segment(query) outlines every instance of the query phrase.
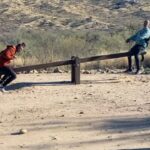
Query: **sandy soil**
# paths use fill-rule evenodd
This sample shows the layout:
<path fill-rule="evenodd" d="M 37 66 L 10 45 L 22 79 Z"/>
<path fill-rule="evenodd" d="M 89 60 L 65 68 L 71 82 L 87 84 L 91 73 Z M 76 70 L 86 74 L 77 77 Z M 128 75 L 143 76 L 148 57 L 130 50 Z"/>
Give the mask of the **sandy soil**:
<path fill-rule="evenodd" d="M 146 150 L 150 149 L 150 75 L 138 75 L 112 74 L 99 74 L 81 75 L 82 83 L 79 85 L 73 85 L 68 82 L 70 79 L 70 74 L 20 74 L 16 80 L 7 89 L 9 93 L 0 93 L 0 150 L 67 150 L 122 150 L 124 149 L 129 150 L 133 149 L 137 150 Z M 18 134 L 18 131 L 23 128 L 29 131 L 25 134 Z"/>

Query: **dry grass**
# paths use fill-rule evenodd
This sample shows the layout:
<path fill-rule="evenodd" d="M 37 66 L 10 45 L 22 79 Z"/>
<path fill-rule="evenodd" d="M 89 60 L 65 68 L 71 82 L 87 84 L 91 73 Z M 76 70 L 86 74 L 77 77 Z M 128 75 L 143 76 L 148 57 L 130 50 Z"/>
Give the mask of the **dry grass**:
<path fill-rule="evenodd" d="M 134 6 L 129 5 L 124 8 L 116 9 L 114 8 L 115 0 L 110 0 L 109 3 L 104 0 L 99 1 L 93 0 L 88 0 L 78 1 L 72 0 L 66 1 L 54 0 L 48 1 L 50 0 L 36 0 L 32 1 L 26 0 L 11 0 L 11 4 L 9 0 L 3 0 L 0 4 L 0 12 L 1 16 L 0 20 L 1 26 L 0 30 L 1 34 L 0 39 L 0 49 L 2 49 L 8 44 L 15 44 L 21 41 L 25 41 L 27 44 L 27 51 L 20 56 L 14 63 L 14 65 L 27 65 L 41 63 L 45 63 L 58 60 L 70 59 L 71 55 L 76 55 L 80 57 L 84 57 L 104 54 L 111 53 L 127 51 L 129 48 L 124 42 L 127 37 L 133 33 L 142 22 L 146 18 L 150 18 L 149 13 L 150 2 L 146 0 L 143 0 L 141 4 L 133 5 Z M 126 65 L 126 59 L 117 59 L 119 60 L 105 61 L 98 63 L 94 63 L 93 67 L 111 66 L 118 67 L 122 67 Z M 145 62 L 145 66 L 149 66 L 149 55 Z"/>

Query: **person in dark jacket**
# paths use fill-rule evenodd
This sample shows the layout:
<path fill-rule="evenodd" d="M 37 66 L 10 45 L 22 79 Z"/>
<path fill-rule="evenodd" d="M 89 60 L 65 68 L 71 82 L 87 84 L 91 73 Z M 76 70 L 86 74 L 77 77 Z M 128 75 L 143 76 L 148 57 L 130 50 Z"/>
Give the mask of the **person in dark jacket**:
<path fill-rule="evenodd" d="M 6 49 L 1 52 L 0 53 L 0 77 L 1 75 L 0 82 L 0 90 L 3 92 L 5 92 L 5 87 L 15 79 L 16 79 L 16 73 L 14 71 L 9 65 L 12 59 L 13 60 L 15 57 L 16 53 L 18 53 L 25 47 L 25 43 L 20 43 L 22 44 L 17 44 L 16 46 L 10 45 L 7 46 Z"/>
<path fill-rule="evenodd" d="M 135 45 L 131 48 L 129 52 L 130 54 L 130 56 L 128 58 L 128 70 L 127 68 L 126 72 L 132 72 L 132 56 L 136 57 L 135 58 L 136 67 L 137 71 L 136 69 L 136 74 L 138 74 L 142 73 L 140 66 L 139 54 L 140 55 L 142 55 L 142 60 L 143 62 L 144 58 L 143 54 L 146 53 L 146 49 L 148 46 L 148 40 L 150 37 L 150 30 L 149 25 L 150 27 L 150 22 L 149 20 L 145 20 L 144 23 L 144 27 L 135 34 L 126 40 L 127 43 L 134 42 L 135 42 Z"/>

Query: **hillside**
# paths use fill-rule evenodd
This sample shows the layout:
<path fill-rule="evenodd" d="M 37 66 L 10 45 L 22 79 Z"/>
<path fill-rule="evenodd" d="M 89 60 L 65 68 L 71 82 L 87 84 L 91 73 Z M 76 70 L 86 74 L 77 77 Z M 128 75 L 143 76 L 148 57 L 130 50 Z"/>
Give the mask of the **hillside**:
<path fill-rule="evenodd" d="M 116 0 L 106 0 L 108 1 L 102 0 L 31 0 L 33 1 L 27 0 L 0 0 L 0 22 L 1 26 L 0 31 L 2 36 L 4 33 L 13 32 L 20 28 L 39 29 L 58 29 L 60 30 L 71 29 L 75 30 L 80 29 L 97 29 L 105 31 L 112 30 L 116 30 L 125 29 L 125 27 L 130 25 L 132 21 L 136 24 L 142 20 L 146 18 L 150 19 L 150 4 L 149 0 L 143 0 L 139 1 L 133 0 L 126 0 L 122 1 Z"/>

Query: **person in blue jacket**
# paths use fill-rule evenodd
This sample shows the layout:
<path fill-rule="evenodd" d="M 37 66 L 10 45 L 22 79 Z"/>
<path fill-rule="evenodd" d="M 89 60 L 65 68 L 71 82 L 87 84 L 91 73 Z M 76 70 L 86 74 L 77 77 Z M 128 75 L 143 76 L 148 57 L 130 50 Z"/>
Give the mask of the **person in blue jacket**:
<path fill-rule="evenodd" d="M 148 41 L 150 37 L 150 22 L 149 20 L 145 20 L 144 23 L 144 25 L 142 29 L 140 30 L 135 34 L 126 40 L 127 43 L 134 42 L 135 42 L 135 45 L 131 48 L 129 52 L 130 56 L 128 58 L 128 68 L 126 72 L 130 72 L 128 73 L 132 72 L 132 56 L 135 56 L 136 70 L 137 68 L 136 73 L 137 74 L 138 74 L 142 73 L 141 68 L 139 57 L 139 55 L 142 55 L 142 57 L 145 52 L 146 54 L 146 49 L 148 46 Z M 143 62 L 144 58 L 144 56 L 142 60 Z"/>

